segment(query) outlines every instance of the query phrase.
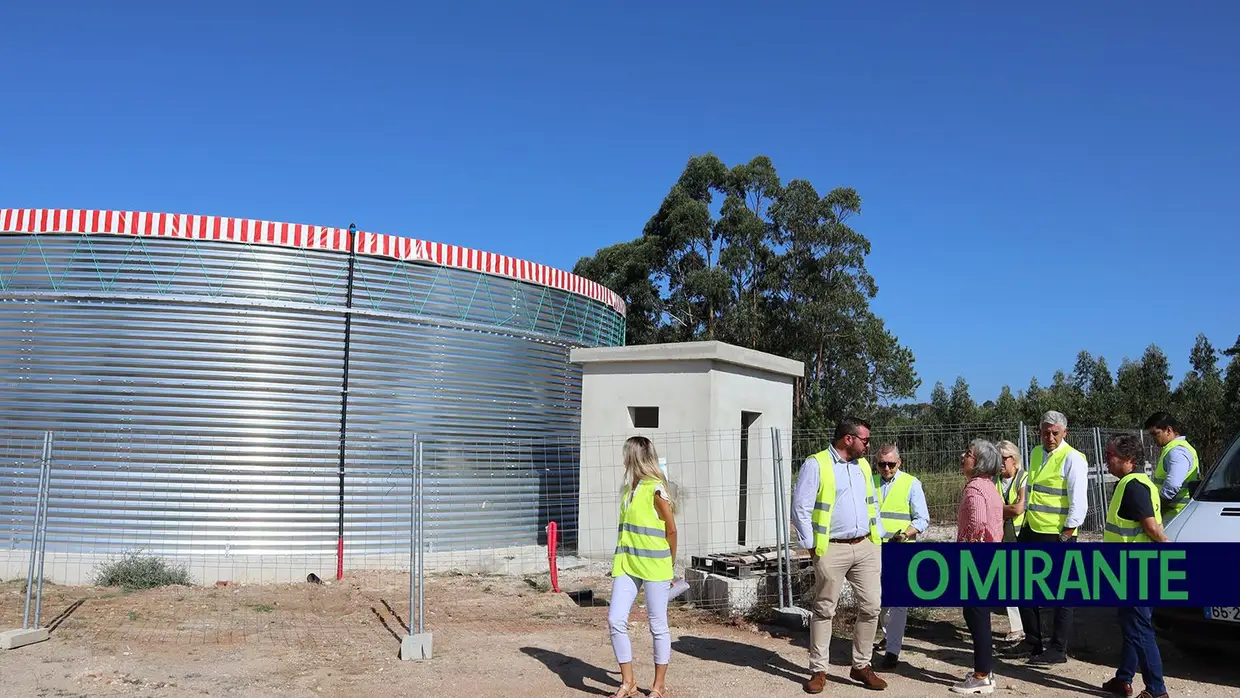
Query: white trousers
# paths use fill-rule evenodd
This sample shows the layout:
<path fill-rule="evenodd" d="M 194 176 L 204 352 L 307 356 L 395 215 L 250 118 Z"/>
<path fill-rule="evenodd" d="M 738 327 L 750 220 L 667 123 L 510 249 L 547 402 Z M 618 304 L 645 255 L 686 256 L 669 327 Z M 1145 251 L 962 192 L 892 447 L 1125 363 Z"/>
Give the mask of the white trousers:
<path fill-rule="evenodd" d="M 1023 625 L 1018 607 L 1007 607 L 1006 610 L 1010 626 L 1010 632 L 1015 633 L 1023 633 Z"/>
<path fill-rule="evenodd" d="M 908 617 L 908 607 L 888 607 L 881 610 L 880 617 L 880 624 L 883 628 L 884 638 L 886 645 L 886 653 L 900 655 Z"/>
<path fill-rule="evenodd" d="M 672 581 L 646 581 L 627 575 L 614 578 L 608 614 L 611 639 L 617 663 L 624 664 L 632 662 L 632 651 L 630 639 L 627 632 L 629 615 L 640 586 L 644 588 L 650 629 L 653 639 L 654 664 L 659 665 L 669 664 L 671 651 L 671 639 L 667 616 L 669 594 Z"/>

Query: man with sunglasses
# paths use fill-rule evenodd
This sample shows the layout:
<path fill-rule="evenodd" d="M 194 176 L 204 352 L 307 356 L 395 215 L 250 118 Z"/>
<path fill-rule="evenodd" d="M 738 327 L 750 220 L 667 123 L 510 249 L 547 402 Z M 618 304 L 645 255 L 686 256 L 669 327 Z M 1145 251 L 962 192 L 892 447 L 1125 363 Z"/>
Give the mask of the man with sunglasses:
<path fill-rule="evenodd" d="M 897 444 L 889 443 L 878 448 L 878 472 L 873 476 L 878 494 L 880 524 L 884 533 L 884 543 L 910 542 L 929 528 L 929 514 L 923 487 L 918 478 L 902 471 L 902 461 Z M 886 607 L 879 614 L 884 637 L 877 650 L 884 654 L 880 667 L 887 670 L 897 668 L 908 614 L 907 607 Z"/>
<path fill-rule="evenodd" d="M 820 693 L 825 689 L 828 666 L 828 650 L 832 635 L 832 622 L 845 579 L 851 584 L 858 609 L 853 634 L 851 679 L 872 690 L 884 690 L 888 684 L 874 672 L 871 662 L 881 603 L 881 525 L 877 516 L 877 502 L 872 470 L 866 458 L 870 437 L 870 426 L 860 419 L 849 417 L 837 423 L 832 444 L 827 449 L 808 458 L 799 471 L 793 498 L 793 522 L 801 546 L 813 551 L 815 583 L 810 628 L 810 678 L 803 687 L 808 694 Z"/>

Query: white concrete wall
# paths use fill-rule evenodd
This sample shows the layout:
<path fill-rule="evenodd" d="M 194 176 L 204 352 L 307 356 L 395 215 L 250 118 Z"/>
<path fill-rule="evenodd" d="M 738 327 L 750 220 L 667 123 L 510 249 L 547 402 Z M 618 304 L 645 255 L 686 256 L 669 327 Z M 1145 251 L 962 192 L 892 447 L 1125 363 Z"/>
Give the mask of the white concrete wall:
<path fill-rule="evenodd" d="M 717 476 L 720 484 L 739 484 L 741 412 L 755 412 L 761 415 L 749 430 L 749 443 L 746 547 L 770 546 L 776 542 L 775 513 L 775 487 L 770 427 L 780 428 L 786 440 L 791 440 L 793 378 L 729 364 L 719 364 L 712 373 L 712 432 L 735 436 L 726 447 L 721 441 Z M 739 513 L 739 489 L 729 493 L 724 508 L 736 519 Z M 721 531 L 712 535 L 712 542 L 728 539 L 717 537 L 729 531 Z M 736 525 L 729 528 L 733 544 L 737 534 Z M 785 475 L 785 497 L 791 479 Z"/>
<path fill-rule="evenodd" d="M 646 435 L 654 441 L 661 457 L 666 458 L 671 469 L 679 474 L 684 463 L 693 463 L 696 457 L 691 440 L 665 438 L 670 435 L 705 433 L 709 427 L 709 411 L 701 407 L 710 402 L 710 361 L 664 362 L 587 365 L 582 381 L 581 454 L 578 543 L 580 555 L 607 560 L 614 552 L 617 537 L 619 492 L 622 486 L 623 469 L 622 448 L 625 440 L 634 435 Z M 659 406 L 659 429 L 635 429 L 631 420 L 629 406 Z"/>
<path fill-rule="evenodd" d="M 583 364 L 579 554 L 592 559 L 610 559 L 615 547 L 619 494 L 623 470 L 621 450 L 625 439 L 638 433 L 650 437 L 668 464 L 669 477 L 676 486 L 680 562 L 687 562 L 689 556 L 737 551 L 776 543 L 775 493 L 770 428 L 776 426 L 784 432 L 785 454 L 790 453 L 794 370 L 800 371 L 799 363 L 716 343 L 689 344 L 585 350 Z M 745 546 L 739 545 L 741 412 L 760 414 L 749 430 L 748 487 Z M 629 406 L 658 406 L 660 420 L 658 429 L 634 429 Z M 791 466 L 785 459 L 784 500 L 788 500 Z"/>

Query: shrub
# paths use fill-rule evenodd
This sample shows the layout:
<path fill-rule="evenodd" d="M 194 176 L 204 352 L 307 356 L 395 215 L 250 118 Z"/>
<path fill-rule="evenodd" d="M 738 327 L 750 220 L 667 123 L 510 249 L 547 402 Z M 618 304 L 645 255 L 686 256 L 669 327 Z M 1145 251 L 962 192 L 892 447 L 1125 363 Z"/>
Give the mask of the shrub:
<path fill-rule="evenodd" d="M 104 563 L 97 568 L 93 581 L 96 586 L 119 587 L 127 589 L 147 589 L 172 585 L 191 586 L 193 581 L 187 569 L 183 566 L 171 564 L 162 557 L 142 554 L 140 550 L 122 554 L 120 558 Z"/>

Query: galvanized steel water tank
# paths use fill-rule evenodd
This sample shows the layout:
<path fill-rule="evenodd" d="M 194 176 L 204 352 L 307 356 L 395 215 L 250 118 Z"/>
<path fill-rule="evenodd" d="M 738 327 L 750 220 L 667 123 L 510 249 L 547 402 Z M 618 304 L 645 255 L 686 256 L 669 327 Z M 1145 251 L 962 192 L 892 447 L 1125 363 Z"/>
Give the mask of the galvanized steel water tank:
<path fill-rule="evenodd" d="M 23 548 L 33 504 L 39 434 L 55 431 L 55 478 L 47 550 L 74 550 L 93 555 L 141 547 L 167 555 L 248 556 L 255 560 L 335 554 L 339 522 L 338 459 L 342 417 L 347 418 L 345 434 L 345 558 L 350 567 L 367 567 L 408 550 L 408 440 L 414 432 L 426 439 L 428 535 L 434 548 L 446 551 L 533 543 L 549 516 L 572 531 L 576 515 L 567 495 L 575 491 L 581 372 L 567 360 L 571 347 L 624 344 L 624 304 L 614 293 L 591 281 L 538 264 L 446 244 L 346 229 L 206 216 L 113 211 L 0 209 L 0 425 L 9 439 L 0 474 L 0 547 Z M 348 358 L 347 400 L 341 402 L 346 353 Z"/>

